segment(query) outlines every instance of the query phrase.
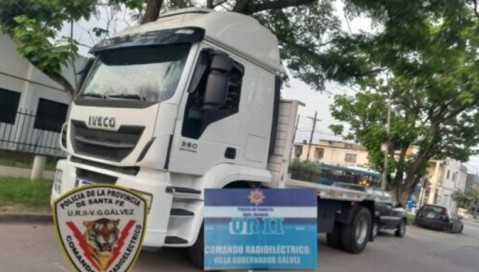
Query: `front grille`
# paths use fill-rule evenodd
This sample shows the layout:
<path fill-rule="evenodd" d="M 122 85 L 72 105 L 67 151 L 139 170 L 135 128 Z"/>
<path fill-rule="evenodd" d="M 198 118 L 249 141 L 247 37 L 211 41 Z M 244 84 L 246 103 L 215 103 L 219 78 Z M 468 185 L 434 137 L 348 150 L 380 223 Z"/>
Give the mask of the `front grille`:
<path fill-rule="evenodd" d="M 76 153 L 119 162 L 120 161 L 130 154 L 137 144 L 143 132 L 144 127 L 138 126 L 121 126 L 118 131 L 111 131 L 96 129 L 89 129 L 83 121 L 71 120 L 72 128 L 71 133 L 73 148 Z"/>

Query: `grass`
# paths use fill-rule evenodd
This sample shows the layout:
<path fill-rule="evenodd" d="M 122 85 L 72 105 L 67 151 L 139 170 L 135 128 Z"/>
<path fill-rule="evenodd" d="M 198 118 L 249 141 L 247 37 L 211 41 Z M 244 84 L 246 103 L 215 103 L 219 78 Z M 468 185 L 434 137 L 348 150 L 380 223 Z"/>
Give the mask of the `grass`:
<path fill-rule="evenodd" d="M 20 168 L 31 169 L 33 165 L 33 159 L 31 162 L 19 161 L 9 160 L 5 158 L 0 158 L 0 165 L 5 166 L 16 167 Z M 45 166 L 45 170 L 48 171 L 55 171 L 56 167 L 56 162 L 57 160 L 48 159 L 48 160 Z"/>
<path fill-rule="evenodd" d="M 53 181 L 49 180 L 45 180 L 31 181 L 30 179 L 26 178 L 0 177 L 0 212 L 9 212 L 13 211 L 17 212 L 40 211 L 47 212 L 50 208 L 50 198 L 51 188 Z"/>
<path fill-rule="evenodd" d="M 407 213 L 409 214 L 406 214 L 407 221 L 409 225 L 412 225 L 414 221 L 415 215 L 411 214 Z"/>

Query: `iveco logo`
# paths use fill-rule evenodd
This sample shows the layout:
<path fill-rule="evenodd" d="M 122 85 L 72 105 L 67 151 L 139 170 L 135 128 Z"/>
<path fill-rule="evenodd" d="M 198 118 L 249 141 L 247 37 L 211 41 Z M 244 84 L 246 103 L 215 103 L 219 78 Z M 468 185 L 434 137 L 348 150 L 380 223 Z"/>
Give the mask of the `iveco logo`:
<path fill-rule="evenodd" d="M 88 126 L 90 127 L 109 128 L 114 128 L 116 124 L 116 120 L 114 117 L 100 116 L 89 116 L 88 121 Z"/>

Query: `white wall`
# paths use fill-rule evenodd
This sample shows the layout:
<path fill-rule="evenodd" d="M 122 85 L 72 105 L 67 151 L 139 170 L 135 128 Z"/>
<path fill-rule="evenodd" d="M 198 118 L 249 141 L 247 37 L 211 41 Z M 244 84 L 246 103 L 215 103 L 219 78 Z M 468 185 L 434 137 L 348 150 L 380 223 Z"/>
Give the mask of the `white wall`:
<path fill-rule="evenodd" d="M 6 35 L 0 35 L 0 88 L 19 93 L 21 94 L 19 103 L 18 110 L 27 110 L 35 115 L 40 98 L 68 105 L 71 103 L 71 99 L 62 89 L 61 85 L 52 80 L 37 69 L 25 59 L 17 53 L 15 43 Z M 26 123 L 21 126 L 22 118 L 16 118 L 14 126 L 0 122 L 0 132 L 5 131 L 17 131 L 25 128 L 25 125 L 33 126 L 33 122 Z M 26 135 L 18 132 L 15 139 L 10 138 L 9 141 L 35 141 L 31 139 L 39 139 L 39 133 L 44 133 L 44 131 L 34 130 L 32 135 Z M 64 69 L 64 76 L 73 84 L 74 74 L 69 66 Z M 4 143 L 0 148 L 18 149 L 17 145 Z M 78 68 L 82 67 L 85 60 L 82 58 L 75 63 Z M 1 134 L 0 137 L 8 137 Z"/>
<path fill-rule="evenodd" d="M 363 167 L 368 167 L 369 162 L 367 150 L 360 149 L 357 145 L 353 145 L 349 147 L 351 144 L 343 142 L 332 141 L 332 143 L 328 145 L 328 141 L 321 141 L 319 145 L 315 144 L 311 145 L 310 155 L 309 157 L 311 161 L 318 160 L 325 163 L 336 165 L 356 166 Z M 308 152 L 309 144 L 295 144 L 302 147 L 302 152 L 300 158 L 302 160 L 306 160 Z M 352 154 L 356 155 L 356 162 L 346 162 L 346 154 Z M 322 150 L 323 154 L 322 158 L 318 156 Z M 294 159 L 294 153 L 293 156 Z"/>
<path fill-rule="evenodd" d="M 467 169 L 463 166 L 461 162 L 450 159 L 445 160 L 443 176 L 442 181 L 442 185 L 439 191 L 438 200 L 436 204 L 444 206 L 450 211 L 455 212 L 457 209 L 457 203 L 452 199 L 452 195 L 456 190 L 464 191 L 467 177 Z"/>

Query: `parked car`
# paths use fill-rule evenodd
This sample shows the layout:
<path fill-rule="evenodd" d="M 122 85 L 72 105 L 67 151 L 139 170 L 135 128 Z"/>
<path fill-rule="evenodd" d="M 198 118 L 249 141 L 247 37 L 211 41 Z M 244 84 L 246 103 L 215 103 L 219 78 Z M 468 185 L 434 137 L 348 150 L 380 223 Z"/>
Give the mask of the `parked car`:
<path fill-rule="evenodd" d="M 357 184 L 353 184 L 341 182 L 336 182 L 331 185 L 338 187 L 360 191 L 368 193 L 370 199 L 374 200 L 375 206 L 375 211 L 372 234 L 375 238 L 381 230 L 395 230 L 395 235 L 398 237 L 405 237 L 407 222 L 405 209 L 403 209 L 401 205 L 396 204 L 389 193 L 376 188 L 362 186 Z"/>
<path fill-rule="evenodd" d="M 461 233 L 463 230 L 463 224 L 461 220 L 462 218 L 455 213 L 451 213 L 444 207 L 436 205 L 428 205 L 423 206 L 418 210 L 416 214 L 414 223 L 419 226 L 424 227 L 447 231 L 451 233 Z"/>
<path fill-rule="evenodd" d="M 398 204 L 393 201 L 391 195 L 387 192 L 374 188 L 368 188 L 368 192 L 375 201 L 375 215 L 373 227 L 373 236 L 377 236 L 378 233 L 382 230 L 395 230 L 395 236 L 400 237 L 404 237 L 406 233 L 407 220 L 406 217 L 406 211 L 401 204 Z"/>

